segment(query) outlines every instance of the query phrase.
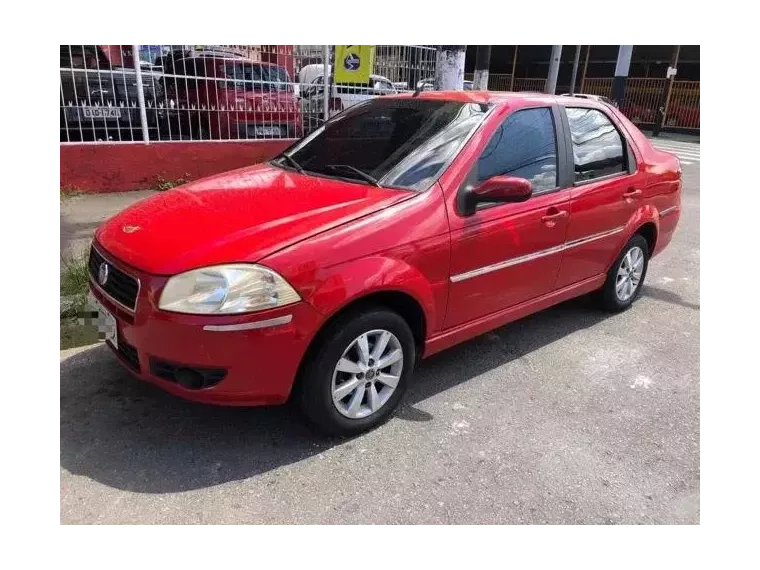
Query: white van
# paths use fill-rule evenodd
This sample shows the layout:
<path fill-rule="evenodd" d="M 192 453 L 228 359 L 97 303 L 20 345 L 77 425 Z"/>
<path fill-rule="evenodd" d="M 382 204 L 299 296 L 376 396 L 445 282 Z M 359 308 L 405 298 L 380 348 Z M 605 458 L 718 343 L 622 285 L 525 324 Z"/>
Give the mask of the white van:
<path fill-rule="evenodd" d="M 329 112 L 330 116 L 352 106 L 361 101 L 384 95 L 395 94 L 399 92 L 395 85 L 387 78 L 379 75 L 371 74 L 369 84 L 333 84 Z M 324 66 L 320 64 L 311 64 L 301 69 L 298 76 L 300 85 L 299 93 L 302 112 L 310 117 L 319 117 L 323 111 L 324 79 Z M 332 67 L 328 66 L 328 74 Z"/>

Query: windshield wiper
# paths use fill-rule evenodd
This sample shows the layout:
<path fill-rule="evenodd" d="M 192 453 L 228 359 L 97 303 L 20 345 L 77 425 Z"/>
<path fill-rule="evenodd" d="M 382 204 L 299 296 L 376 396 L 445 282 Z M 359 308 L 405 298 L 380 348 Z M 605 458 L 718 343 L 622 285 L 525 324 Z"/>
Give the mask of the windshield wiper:
<path fill-rule="evenodd" d="M 362 179 L 378 187 L 382 187 L 378 180 L 370 175 L 359 169 L 350 165 L 344 164 L 330 164 L 325 166 L 325 168 L 335 171 L 348 171 L 354 173 Z"/>
<path fill-rule="evenodd" d="M 303 169 L 299 163 L 288 154 L 283 153 L 279 156 L 282 158 L 292 167 L 297 170 L 301 174 L 303 174 Z"/>

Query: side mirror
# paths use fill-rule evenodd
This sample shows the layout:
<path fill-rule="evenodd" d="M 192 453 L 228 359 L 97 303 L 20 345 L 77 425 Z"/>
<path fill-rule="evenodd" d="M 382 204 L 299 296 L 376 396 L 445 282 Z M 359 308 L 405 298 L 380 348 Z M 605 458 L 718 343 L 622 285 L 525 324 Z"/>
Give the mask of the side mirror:
<path fill-rule="evenodd" d="M 524 178 L 509 176 L 495 176 L 488 179 L 481 184 L 462 193 L 460 201 L 460 211 L 465 215 L 471 215 L 475 213 L 477 204 L 489 202 L 498 202 L 502 203 L 523 202 L 529 199 L 532 194 L 532 183 Z"/>
<path fill-rule="evenodd" d="M 494 176 L 473 189 L 472 192 L 477 202 L 522 202 L 528 200 L 532 194 L 532 184 L 527 179 L 510 176 Z"/>

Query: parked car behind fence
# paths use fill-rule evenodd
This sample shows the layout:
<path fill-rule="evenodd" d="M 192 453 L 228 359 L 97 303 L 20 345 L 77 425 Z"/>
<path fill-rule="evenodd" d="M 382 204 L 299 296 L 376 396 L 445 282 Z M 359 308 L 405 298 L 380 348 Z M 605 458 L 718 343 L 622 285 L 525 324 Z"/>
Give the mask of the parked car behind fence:
<path fill-rule="evenodd" d="M 173 139 L 191 138 L 196 140 L 215 139 L 295 138 L 303 134 L 301 115 L 291 78 L 283 67 L 272 63 L 256 62 L 234 53 L 206 51 L 175 54 L 163 62 L 166 99 L 164 104 L 168 109 L 168 117 L 163 133 L 166 138 Z"/>
<path fill-rule="evenodd" d="M 60 45 L 60 140 L 65 142 L 76 141 L 129 141 L 142 140 L 140 116 L 138 104 L 136 75 L 134 69 L 124 64 L 131 64 L 131 53 L 126 53 L 116 62 L 111 50 L 105 50 L 99 45 Z M 149 108 L 146 113 L 150 138 L 157 139 L 164 114 L 154 103 L 163 99 L 163 90 L 160 82 L 152 80 L 151 70 L 144 70 L 143 92 Z"/>

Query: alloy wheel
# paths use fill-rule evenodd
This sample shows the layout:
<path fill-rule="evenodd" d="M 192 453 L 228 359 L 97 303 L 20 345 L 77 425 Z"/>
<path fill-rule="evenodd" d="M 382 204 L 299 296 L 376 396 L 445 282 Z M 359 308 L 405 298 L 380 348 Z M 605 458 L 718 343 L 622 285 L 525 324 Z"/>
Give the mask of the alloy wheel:
<path fill-rule="evenodd" d="M 403 350 L 399 339 L 391 332 L 381 329 L 376 329 L 362 334 L 353 340 L 345 350 L 334 369 L 331 388 L 333 404 L 343 416 L 353 419 L 364 418 L 376 412 L 386 404 L 394 392 L 401 378 L 404 362 Z"/>
<path fill-rule="evenodd" d="M 644 253 L 640 247 L 634 246 L 626 253 L 621 262 L 617 274 L 615 288 L 617 298 L 621 302 L 627 302 L 636 292 L 640 283 L 644 268 Z"/>

